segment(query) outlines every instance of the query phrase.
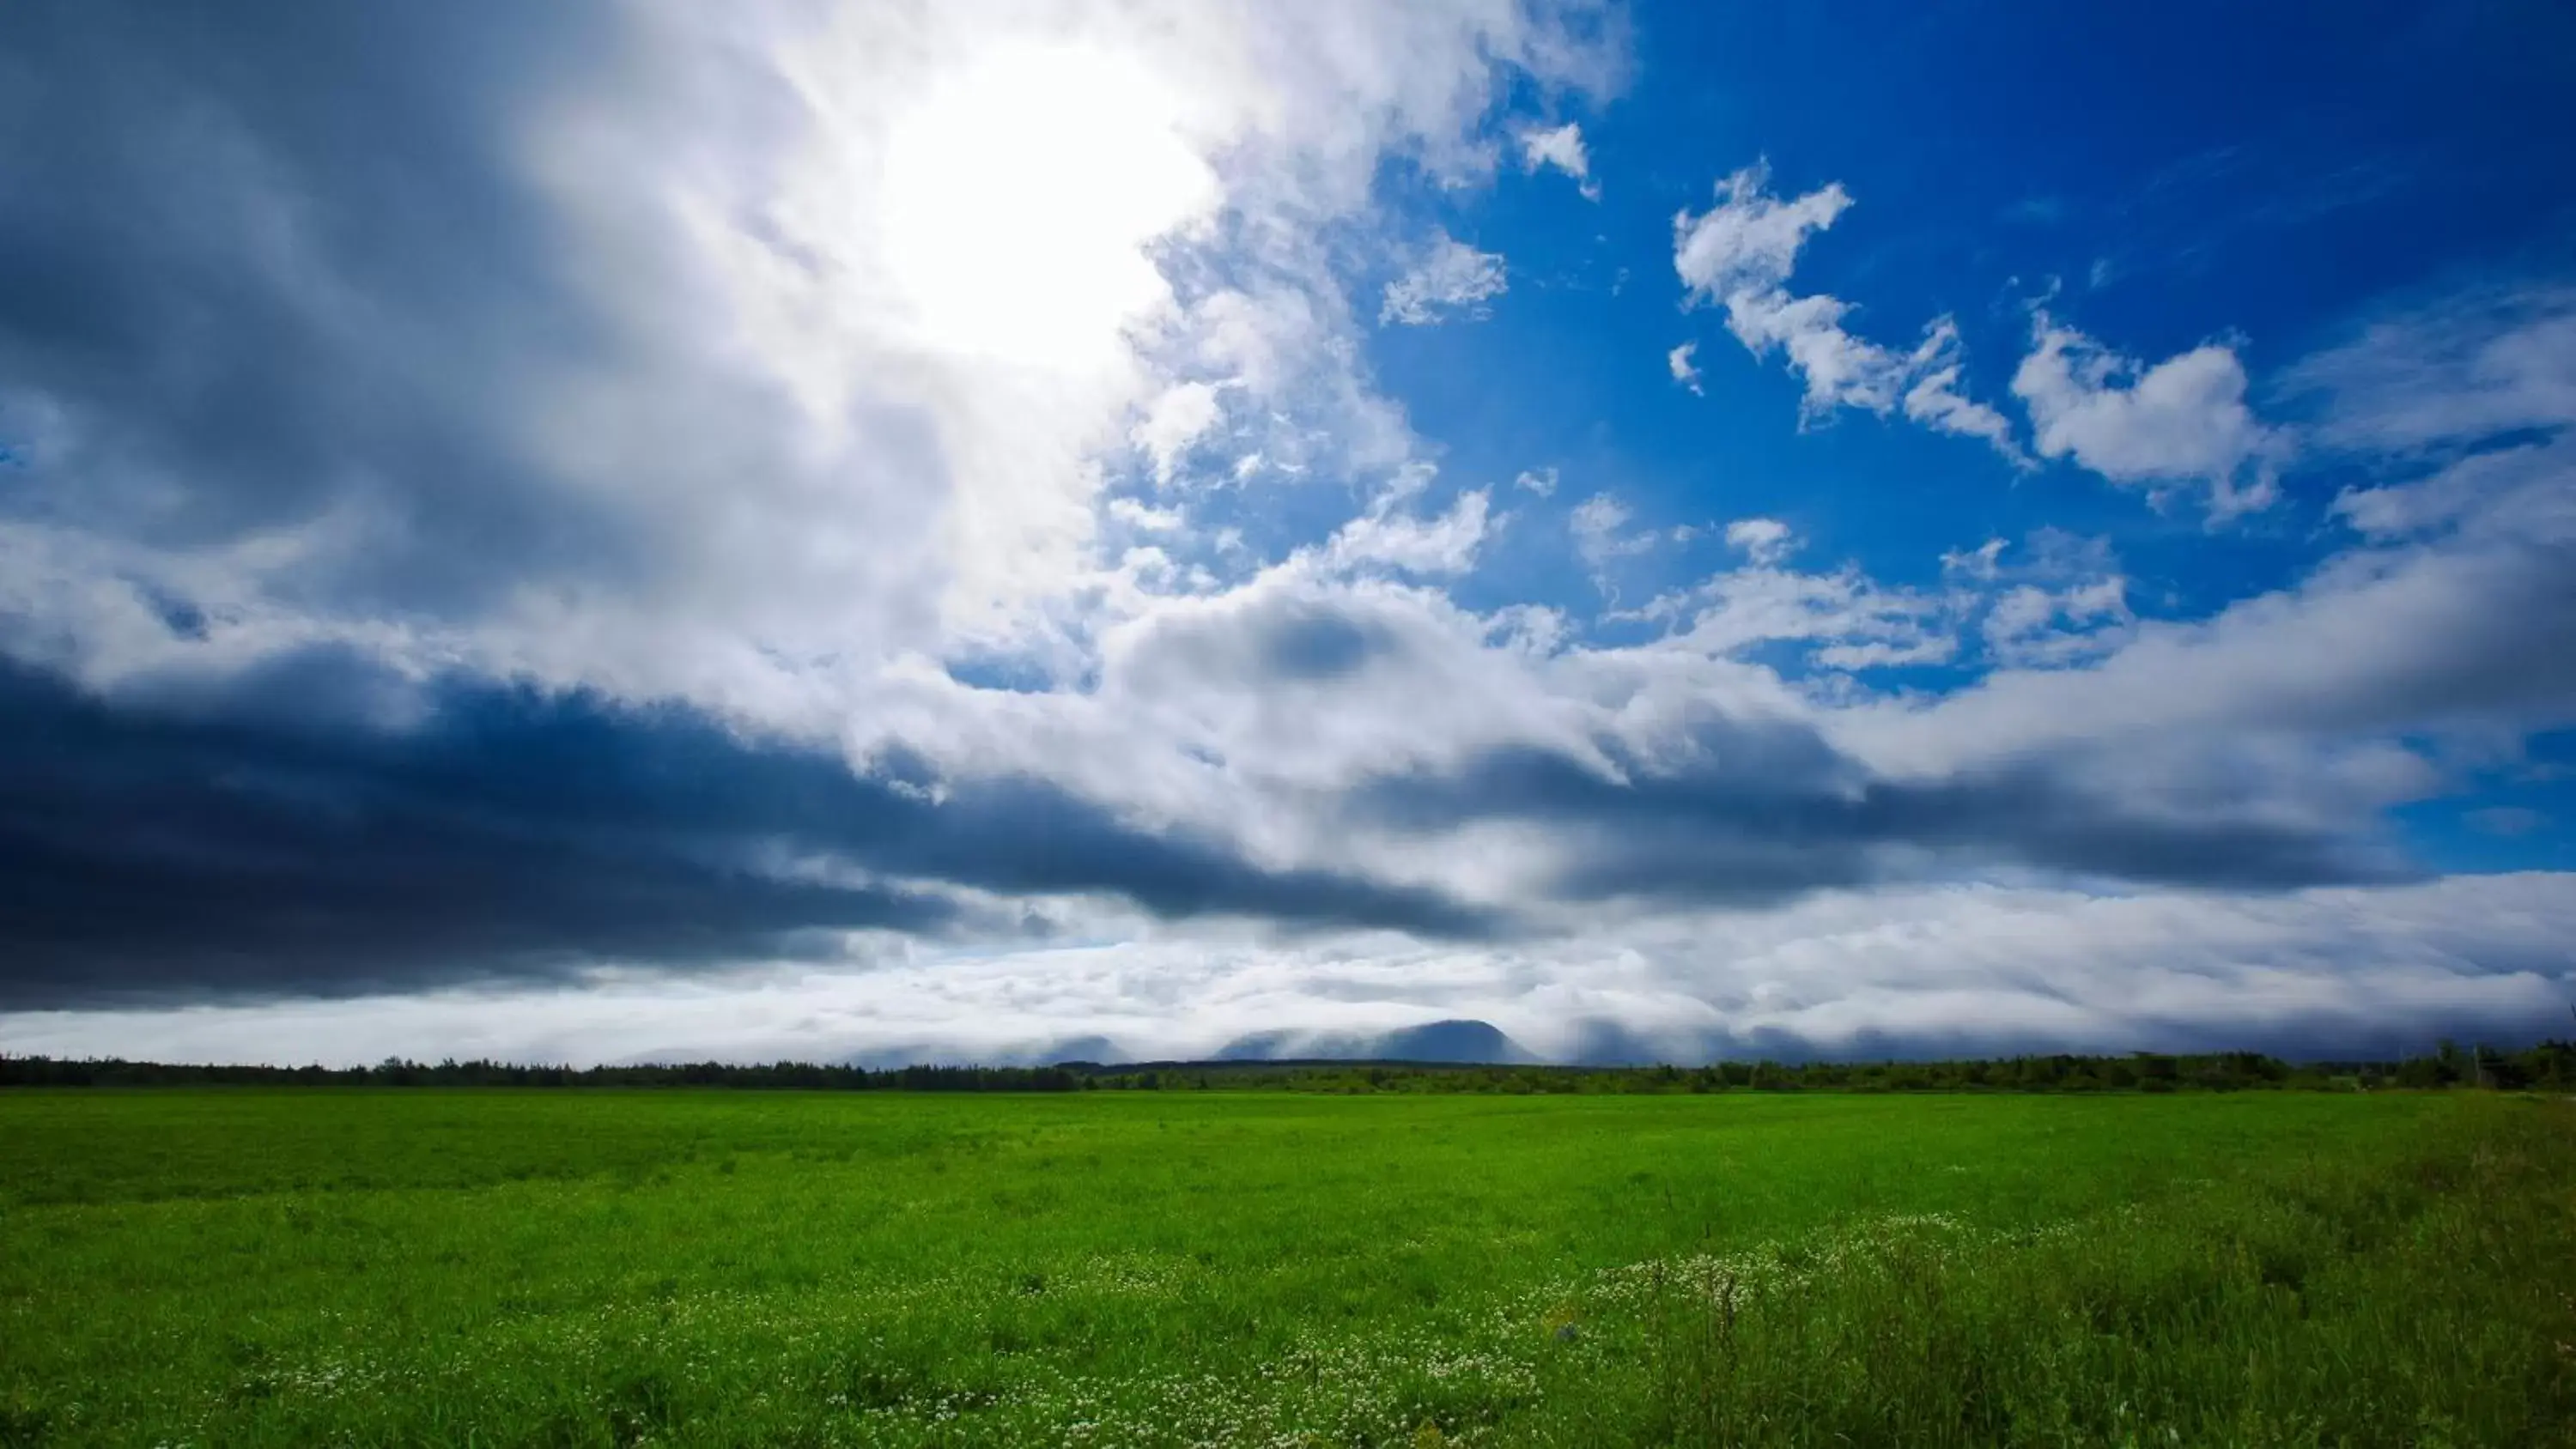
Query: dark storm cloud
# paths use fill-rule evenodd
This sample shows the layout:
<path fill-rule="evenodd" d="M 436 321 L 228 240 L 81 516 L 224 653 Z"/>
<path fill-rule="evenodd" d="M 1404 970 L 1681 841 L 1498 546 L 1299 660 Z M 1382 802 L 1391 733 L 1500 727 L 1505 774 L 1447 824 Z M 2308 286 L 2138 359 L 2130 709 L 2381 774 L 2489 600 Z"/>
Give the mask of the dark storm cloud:
<path fill-rule="evenodd" d="M 1929 782 L 1876 779 L 1803 724 L 1711 722 L 1698 727 L 1690 762 L 1676 767 L 1637 759 L 1612 740 L 1602 746 L 1622 766 L 1623 780 L 1558 752 L 1528 746 L 1490 749 L 1456 772 L 1381 777 L 1354 793 L 1349 807 L 1358 818 L 1399 830 L 1430 835 L 1483 819 L 1544 823 L 1562 845 L 1552 893 L 1571 900 L 1643 897 L 1721 905 L 1768 905 L 1814 890 L 2004 866 L 2157 885 L 2267 890 L 2412 878 L 2386 851 L 2337 833 L 2215 813 L 2184 820 L 2160 818 L 2078 788 L 2061 769 L 2037 762 Z"/>
<path fill-rule="evenodd" d="M 585 178 L 535 170 L 549 127 L 593 99 L 633 128 L 657 125 L 651 48 L 619 5 L 472 0 L 420 6 L 32 0 L 0 10 L 0 517 L 181 559 L 320 523 L 337 532 L 251 588 L 291 614 L 468 625 L 529 592 L 663 603 L 701 584 L 734 599 L 738 573 L 789 574 L 796 527 L 751 495 L 802 486 L 783 400 L 669 346 L 651 228 L 620 211 L 613 239 L 581 232 Z M 1114 894 L 1165 918 L 1214 914 L 1471 936 L 1495 923 L 1440 896 L 1316 870 L 1264 870 L 1189 828 L 1142 831 L 1040 779 L 859 779 L 838 757 L 745 740 L 679 708 L 633 711 L 458 679 L 423 689 L 352 655 L 310 652 L 192 692 L 130 678 L 102 702 L 18 663 L 0 667 L 0 1006 L 159 994 L 343 991 L 561 974 L 609 960 L 682 967 L 806 951 L 846 928 L 1011 933 L 941 890 Z M 936 505 L 937 443 L 922 422 L 853 405 L 869 425 L 865 466 L 833 475 L 835 495 L 888 499 L 871 523 Z M 560 458 L 562 379 L 574 398 L 634 425 L 643 441 L 588 464 Z M 1361 664 L 1373 643 L 1327 619 L 1278 641 L 1281 667 L 1329 677 Z M 176 586 L 117 575 L 178 640 L 201 640 L 232 615 Z M 38 614 L 2 618 L 13 652 L 56 659 L 59 630 Z M 785 120 L 727 109 L 732 142 Z M 929 592 L 880 579 L 888 619 Z M 923 885 L 851 885 L 848 868 Z"/>
<path fill-rule="evenodd" d="M 0 428 L 40 471 L 80 485 L 0 498 L 0 509 L 41 505 L 48 517 L 166 546 L 216 541 L 310 519 L 354 498 L 381 538 L 362 574 L 324 581 L 334 590 L 408 606 L 436 605 L 504 586 L 540 560 L 606 569 L 639 547 L 608 510 L 536 484 L 516 429 L 533 376 L 619 347 L 565 272 L 569 255 L 512 151 L 536 101 L 612 64 L 621 52 L 606 7 L 580 0 L 529 6 L 479 0 L 421 5 L 30 0 L 0 7 L 0 393 L 38 404 Z"/>
<path fill-rule="evenodd" d="M 1045 783 L 861 777 L 835 755 L 743 738 L 683 707 L 622 710 L 592 699 L 456 681 L 421 691 L 346 657 L 317 653 L 199 693 L 112 704 L 81 695 L 52 675 L 0 664 L 0 1001 L 0 1008 L 242 993 L 323 994 L 560 975 L 608 961 L 680 968 L 807 952 L 823 932 L 860 928 L 935 932 L 965 920 L 964 908 L 935 889 L 850 883 L 846 868 L 1003 893 L 1113 893 L 1163 917 L 1229 913 L 1307 925 L 1385 926 L 1434 935 L 1477 935 L 1496 923 L 1438 896 L 1311 870 L 1263 871 L 1208 840 L 1137 830 Z M 842 875 L 793 868 L 794 861 L 839 865 Z"/>

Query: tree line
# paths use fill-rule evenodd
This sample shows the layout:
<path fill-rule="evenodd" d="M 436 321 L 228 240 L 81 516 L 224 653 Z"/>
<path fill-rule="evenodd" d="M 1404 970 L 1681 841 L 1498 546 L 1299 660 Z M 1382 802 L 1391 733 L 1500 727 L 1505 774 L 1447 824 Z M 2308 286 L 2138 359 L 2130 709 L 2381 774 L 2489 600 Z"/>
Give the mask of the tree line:
<path fill-rule="evenodd" d="M 2576 1043 L 2553 1041 L 2512 1052 L 2443 1042 L 2432 1053 L 2385 1062 L 2289 1062 L 2261 1053 L 2054 1055 L 1939 1061 L 1717 1061 L 1701 1065 L 1621 1067 L 1328 1061 L 1258 1062 L 1061 1063 L 1048 1066 L 914 1065 L 884 1069 L 805 1062 L 642 1064 L 577 1068 L 480 1060 L 425 1063 L 393 1057 L 370 1067 L 204 1065 L 0 1055 L 0 1086 L 71 1087 L 233 1086 L 569 1088 L 715 1088 L 836 1091 L 1005 1092 L 1259 1090 L 1346 1094 L 1393 1092 L 1520 1094 L 1706 1093 L 1731 1091 L 2034 1092 L 2443 1089 L 2552 1090 L 2576 1089 Z"/>

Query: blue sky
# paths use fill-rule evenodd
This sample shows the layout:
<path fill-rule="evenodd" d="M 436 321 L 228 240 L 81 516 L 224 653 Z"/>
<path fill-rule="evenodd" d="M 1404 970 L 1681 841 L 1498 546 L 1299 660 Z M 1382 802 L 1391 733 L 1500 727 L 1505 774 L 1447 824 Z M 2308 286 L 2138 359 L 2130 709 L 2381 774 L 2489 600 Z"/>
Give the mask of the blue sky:
<path fill-rule="evenodd" d="M 1731 345 L 1704 314 L 1680 314 L 1669 259 L 1674 212 L 1706 209 L 1712 179 L 1764 157 L 1784 193 L 1841 182 L 1856 207 L 1799 259 L 1800 286 L 1854 301 L 1868 330 L 1905 342 L 1934 316 L 1957 318 L 1984 394 L 2001 397 L 2026 344 L 2034 300 L 2143 359 L 2224 339 L 2259 379 L 2335 342 L 2391 302 L 2492 276 L 2566 268 L 2576 154 L 2542 122 L 2566 73 L 2532 37 L 2568 21 L 2539 7 L 2263 9 L 2217 6 L 2070 12 L 2059 6 L 1670 7 L 1635 15 L 1639 70 L 1615 102 L 1576 114 L 1606 185 L 1595 207 L 1569 206 L 1560 174 L 1511 174 L 1466 196 L 1396 183 L 1400 203 L 1513 260 L 1515 286 L 1478 328 L 1380 330 L 1370 360 L 1455 470 L 1476 478 L 1513 474 L 1537 458 L 1621 492 L 1645 521 L 1680 525 L 1756 513 L 1793 520 L 1817 551 L 1895 580 L 1935 577 L 1938 552 L 2050 526 L 2113 540 L 2149 588 L 2140 606 L 2187 617 L 2286 581 L 2334 546 L 2319 518 L 2356 470 L 2314 459 L 2266 516 L 2215 532 L 2190 508 L 2161 513 L 2064 461 L 2021 476 L 1984 448 L 1856 414 L 1801 432 L 1775 426 L 1798 405 L 1796 377 Z M 1663 353 L 1700 341 L 1704 399 L 1664 385 Z M 1714 543 L 1664 576 L 1710 566 Z M 2268 415 L 2295 420 L 2303 410 L 2287 398 Z"/>
<path fill-rule="evenodd" d="M 357 24 L 277 2 L 195 17 L 87 0 L 0 17 L 0 299 L 0 932 L 0 1049 L 299 1061 L 435 1054 L 1043 1059 L 1066 1044 L 1159 1057 L 1477 1016 L 1554 1057 L 2240 1046 L 2332 1055 L 2556 1030 L 2576 978 L 2576 152 L 2553 123 L 2576 72 L 2576 22 L 2549 5 L 1599 5 L 1586 0 L 1000 5 L 778 0 L 716 15 L 647 0 L 465 5 Z"/>

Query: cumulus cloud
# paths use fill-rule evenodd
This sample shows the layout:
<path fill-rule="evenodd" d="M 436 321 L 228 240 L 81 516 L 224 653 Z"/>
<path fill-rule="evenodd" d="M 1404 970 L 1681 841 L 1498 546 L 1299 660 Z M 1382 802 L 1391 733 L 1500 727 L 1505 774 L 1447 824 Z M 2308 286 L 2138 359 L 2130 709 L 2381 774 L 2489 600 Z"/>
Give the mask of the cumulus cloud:
<path fill-rule="evenodd" d="M 1755 354 L 1783 349 L 1806 385 L 1805 410 L 1817 417 L 1847 406 L 1884 414 L 1895 405 L 1904 367 L 1901 358 L 1846 331 L 1841 324 L 1851 306 L 1829 295 L 1792 296 L 1785 286 L 1809 237 L 1830 227 L 1853 202 L 1839 182 L 1787 201 L 1770 194 L 1768 167 L 1757 163 L 1717 182 L 1717 204 L 1705 213 L 1680 212 L 1675 219 L 1675 267 L 1684 285 L 1686 300 L 1722 306 L 1730 329 Z"/>
<path fill-rule="evenodd" d="M 1911 352 L 1899 352 L 1848 329 L 1855 306 L 1833 295 L 1793 293 L 1787 285 L 1808 242 L 1837 223 L 1854 202 L 1840 182 L 1786 200 L 1771 191 L 1768 167 L 1758 162 L 1719 181 L 1713 208 L 1675 217 L 1675 266 L 1689 302 L 1721 306 L 1731 333 L 1757 355 L 1780 352 L 1804 383 L 1803 417 L 1810 422 L 1847 407 L 1885 416 L 1896 412 L 1929 429 L 1982 440 L 2016 466 L 2029 466 L 2008 418 L 1965 392 L 1964 347 L 1954 318 L 1936 317 Z M 2121 484 L 2206 486 L 2213 522 L 2269 506 L 2288 439 L 2257 419 L 2247 401 L 2248 377 L 2232 346 L 2210 343 L 2149 366 L 2121 355 L 2043 311 L 2035 314 L 2032 350 L 2018 366 L 2010 387 L 2031 418 L 2033 450 L 2044 459 L 2066 458 Z M 2352 377 L 2373 364 L 2329 357 L 2311 366 L 2312 386 Z M 2552 384 L 2545 366 L 2511 387 L 2546 397 Z M 1687 353 L 1672 357 L 1675 380 L 1686 381 Z M 2505 352 L 2511 358 L 2546 349 L 2545 344 Z"/>
<path fill-rule="evenodd" d="M 1787 285 L 1801 252 L 1812 237 L 1832 227 L 1854 202 L 1839 181 L 1787 201 L 1770 192 L 1768 165 L 1758 162 L 1718 181 L 1715 206 L 1703 213 L 1682 212 L 1676 215 L 1674 264 L 1689 302 L 1722 306 L 1729 330 L 1756 356 L 1781 351 L 1804 384 L 1803 417 L 1811 422 L 1846 407 L 1886 416 L 1901 406 L 1909 419 L 1937 431 L 1978 438 L 2018 461 L 2009 425 L 1998 413 L 1964 395 L 1962 348 L 1954 321 L 1946 317 L 1934 320 L 1915 352 L 1900 353 L 1853 333 L 1843 325 L 1856 308 L 1833 295 L 1793 295 Z M 1690 383 L 1687 352 L 1671 356 L 1676 380 Z"/>
<path fill-rule="evenodd" d="M 1218 390 L 1208 383 L 1195 381 L 1177 384 L 1154 399 L 1130 433 L 1131 440 L 1149 457 L 1156 482 L 1168 484 L 1184 454 L 1216 425 L 1221 413 Z"/>
<path fill-rule="evenodd" d="M 1696 341 L 1686 341 L 1667 352 L 1668 369 L 1674 381 L 1697 395 L 1703 395 L 1702 376 L 1694 360 L 1697 345 Z"/>
<path fill-rule="evenodd" d="M 1110 518 L 1138 531 L 1148 533 L 1170 533 L 1182 530 L 1187 526 L 1186 516 L 1180 509 L 1151 507 L 1133 498 L 1120 497 L 1109 501 L 1106 510 Z"/>
<path fill-rule="evenodd" d="M 1635 614 L 1674 626 L 1669 644 L 1720 658 L 1785 647 L 1801 653 L 1813 669 L 1847 671 L 1947 661 L 1958 650 L 1951 605 L 1942 598 L 1905 588 L 1884 586 L 1852 566 L 1812 574 L 1783 566 L 1798 540 L 1774 520 L 1738 520 L 1727 532 L 1727 542 L 1747 557 L 1744 566 L 1716 573 L 1693 587 L 1661 594 Z"/>
<path fill-rule="evenodd" d="M 2267 507 L 2275 498 L 2275 465 L 2284 440 L 2258 420 L 2246 402 L 2247 376 L 2232 347 L 2211 342 L 2149 366 L 2113 352 L 2075 328 L 2059 324 L 2043 311 L 2035 316 L 2033 349 L 2016 370 L 2011 389 L 2031 414 L 2034 450 L 2044 458 L 2068 458 L 2116 482 L 2151 485 L 2204 484 L 2213 522 Z"/>
<path fill-rule="evenodd" d="M 1407 273 L 1387 285 L 1378 318 L 1382 324 L 1427 325 L 1462 318 L 1474 319 L 1488 315 L 1487 302 L 1508 289 L 1507 269 L 1501 255 L 1484 252 L 1452 238 L 1444 230 Z"/>
<path fill-rule="evenodd" d="M 1399 510 L 1412 495 L 1408 490 L 1388 494 L 1362 516 L 1345 525 L 1330 542 L 1325 553 L 1332 562 L 1343 565 L 1374 564 L 1417 574 L 1452 575 L 1468 571 L 1474 564 L 1476 549 L 1486 534 L 1491 497 L 1488 489 L 1463 492 L 1448 511 L 1429 520 Z"/>
<path fill-rule="evenodd" d="M 1788 526 L 1774 518 L 1747 518 L 1731 522 L 1723 533 L 1728 545 L 1744 553 L 1751 562 L 1765 566 L 1778 563 L 1794 546 L 1794 536 Z"/>
<path fill-rule="evenodd" d="M 2014 668 L 2046 668 L 2099 658 L 2126 641 L 2136 620 L 2128 599 L 2129 583 L 2106 539 L 2084 539 L 2053 529 L 2041 529 L 2007 561 L 2005 540 L 1991 539 L 1977 549 L 1947 552 L 1941 560 L 1945 577 L 1986 589 L 1979 631 L 1990 660 Z"/>
<path fill-rule="evenodd" d="M 1809 236 L 1832 226 L 1853 201 L 1838 181 L 1786 202 L 1770 193 L 1768 164 L 1757 163 L 1722 178 L 1716 185 L 1716 206 L 1697 216 L 1687 210 L 1676 215 L 1676 269 L 1688 292 L 1704 300 L 1724 303 L 1739 294 L 1757 297 L 1784 287 Z"/>
<path fill-rule="evenodd" d="M 1590 176 L 1588 155 L 1578 123 L 1568 122 L 1555 128 L 1529 127 L 1518 133 L 1524 171 L 1534 172 L 1544 167 L 1556 169 L 1576 181 L 1586 199 L 1598 201 L 1601 193 L 1599 186 Z"/>
<path fill-rule="evenodd" d="M 2132 621 L 2125 578 L 2113 576 L 2057 590 L 2031 584 L 2017 585 L 1995 601 L 1981 626 L 1986 644 L 1996 660 L 2016 666 L 2045 666 L 2103 652 L 2117 640 L 2105 629 Z"/>
<path fill-rule="evenodd" d="M 1196 7 L 1175 22 L 1103 0 L 1042 14 L 996 5 L 771 6 L 715 20 L 679 7 L 570 3 L 537 22 L 510 7 L 469 2 L 389 23 L 206 24 L 122 4 L 14 7 L 0 43 L 26 63 L 6 114 L 0 412 L 25 477 L 2 521 L 55 561 L 108 549 L 234 644 L 251 613 L 293 618 L 302 633 L 367 631 L 500 673 L 765 711 L 814 691 L 800 660 L 867 661 L 824 693 L 864 692 L 873 660 L 958 647 L 1023 647 L 1064 632 L 1065 598 L 1096 588 L 1103 452 L 1127 431 L 1160 477 L 1210 428 L 1214 387 L 1310 453 L 1324 437 L 1359 467 L 1400 462 L 1410 438 L 1346 363 L 1351 311 L 1314 239 L 1323 224 L 1365 211 L 1378 158 L 1399 147 L 1444 177 L 1491 166 L 1476 136 L 1495 74 L 1523 74 L 1544 92 L 1606 84 L 1618 62 L 1576 35 L 1582 8 L 1346 7 L 1347 24 L 1242 5 Z M 73 638 L 94 679 L 127 666 L 101 639 Z M 231 562 L 212 598 L 194 591 L 214 554 Z M 1186 263 L 1194 248 L 1222 252 L 1222 274 Z"/>

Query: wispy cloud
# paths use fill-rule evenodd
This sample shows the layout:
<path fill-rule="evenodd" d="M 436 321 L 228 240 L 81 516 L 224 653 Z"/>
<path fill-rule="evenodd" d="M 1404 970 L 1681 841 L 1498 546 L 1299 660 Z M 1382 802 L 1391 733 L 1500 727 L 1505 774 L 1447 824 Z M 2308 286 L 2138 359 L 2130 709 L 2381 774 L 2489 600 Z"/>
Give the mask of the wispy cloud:
<path fill-rule="evenodd" d="M 2371 320 L 2352 339 L 2303 360 L 2279 377 L 2275 390 L 2283 399 L 2321 412 L 2315 437 L 2328 446 L 2369 450 L 2408 449 L 2455 443 L 2522 429 L 2557 429 L 2576 419 L 2576 286 L 2525 282 L 2487 286 Z"/>
<path fill-rule="evenodd" d="M 1504 258 L 1457 241 L 1445 232 L 1440 233 L 1417 262 L 1384 289 L 1379 322 L 1418 326 L 1487 316 L 1487 302 L 1508 290 L 1508 276 Z"/>

